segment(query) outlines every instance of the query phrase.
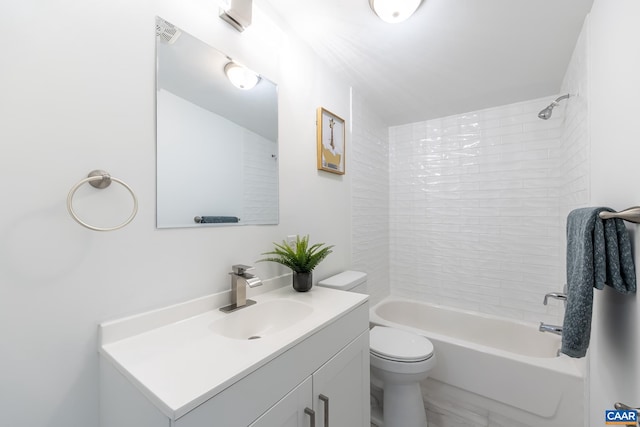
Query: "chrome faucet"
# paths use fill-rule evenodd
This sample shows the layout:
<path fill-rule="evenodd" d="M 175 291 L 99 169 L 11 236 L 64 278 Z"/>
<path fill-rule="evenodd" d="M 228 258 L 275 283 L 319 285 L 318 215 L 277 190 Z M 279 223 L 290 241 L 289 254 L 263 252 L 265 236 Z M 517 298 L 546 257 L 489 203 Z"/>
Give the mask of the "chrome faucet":
<path fill-rule="evenodd" d="M 546 324 L 542 322 L 540 322 L 539 331 L 542 332 L 547 332 L 552 333 L 558 335 L 562 335 L 563 330 L 563 326 L 552 325 Z"/>
<path fill-rule="evenodd" d="M 565 293 L 551 292 L 553 293 L 547 293 L 544 297 L 543 304 L 547 306 L 548 300 L 548 298 L 554 298 L 552 299 L 562 300 L 566 306 L 567 296 Z"/>
<path fill-rule="evenodd" d="M 246 271 L 254 268 L 246 265 L 233 265 L 230 273 L 232 282 L 231 289 L 232 292 L 231 297 L 232 304 L 219 309 L 224 312 L 231 312 L 254 304 L 257 302 L 246 298 L 246 291 L 247 287 L 252 288 L 262 285 L 260 278 Z"/>

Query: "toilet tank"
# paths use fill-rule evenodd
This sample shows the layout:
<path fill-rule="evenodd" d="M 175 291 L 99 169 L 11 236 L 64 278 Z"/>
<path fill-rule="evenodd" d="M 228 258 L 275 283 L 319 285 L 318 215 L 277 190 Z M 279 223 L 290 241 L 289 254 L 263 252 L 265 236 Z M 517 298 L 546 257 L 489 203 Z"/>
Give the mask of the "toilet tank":
<path fill-rule="evenodd" d="M 327 278 L 318 282 L 318 286 L 319 286 L 360 293 L 367 294 L 367 289 L 366 285 L 367 277 L 366 273 L 357 271 L 345 271 Z"/>

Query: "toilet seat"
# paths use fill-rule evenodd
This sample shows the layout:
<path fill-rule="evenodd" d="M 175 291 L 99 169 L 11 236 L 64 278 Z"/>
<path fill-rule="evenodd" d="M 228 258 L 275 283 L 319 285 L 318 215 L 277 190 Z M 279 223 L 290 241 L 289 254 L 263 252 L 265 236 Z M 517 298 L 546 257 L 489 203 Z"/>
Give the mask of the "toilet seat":
<path fill-rule="evenodd" d="M 388 327 L 376 326 L 370 330 L 370 351 L 372 355 L 390 361 L 406 363 L 413 363 L 425 361 L 433 357 L 434 349 L 433 345 L 427 338 L 410 332 Z"/>

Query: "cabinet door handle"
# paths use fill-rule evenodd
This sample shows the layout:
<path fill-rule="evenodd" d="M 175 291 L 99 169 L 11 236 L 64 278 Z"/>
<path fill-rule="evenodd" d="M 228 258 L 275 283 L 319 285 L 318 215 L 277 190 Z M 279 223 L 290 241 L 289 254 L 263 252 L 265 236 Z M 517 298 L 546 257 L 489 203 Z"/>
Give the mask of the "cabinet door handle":
<path fill-rule="evenodd" d="M 304 413 L 310 416 L 310 427 L 315 427 L 315 411 L 307 407 L 304 409 Z"/>
<path fill-rule="evenodd" d="M 319 398 L 324 404 L 324 427 L 329 427 L 329 398 L 323 394 L 319 394 Z"/>

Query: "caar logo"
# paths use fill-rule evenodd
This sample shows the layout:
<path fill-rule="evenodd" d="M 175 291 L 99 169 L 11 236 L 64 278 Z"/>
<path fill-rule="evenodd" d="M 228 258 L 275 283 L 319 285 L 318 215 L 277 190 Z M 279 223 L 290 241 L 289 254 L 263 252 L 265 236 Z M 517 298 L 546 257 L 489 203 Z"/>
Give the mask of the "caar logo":
<path fill-rule="evenodd" d="M 605 410 L 605 424 L 610 425 L 636 425 L 638 420 L 638 412 L 634 410 Z"/>

